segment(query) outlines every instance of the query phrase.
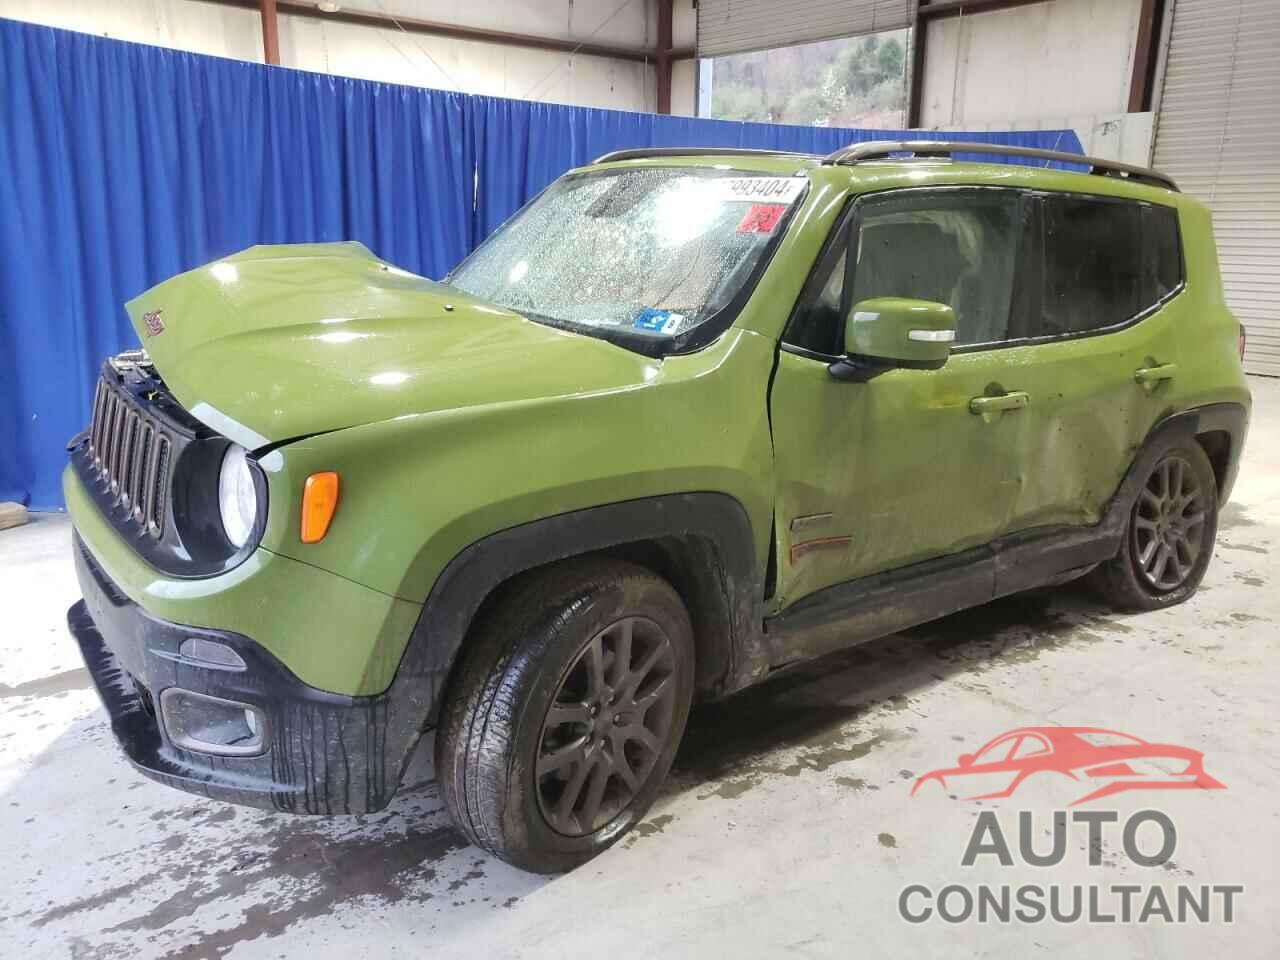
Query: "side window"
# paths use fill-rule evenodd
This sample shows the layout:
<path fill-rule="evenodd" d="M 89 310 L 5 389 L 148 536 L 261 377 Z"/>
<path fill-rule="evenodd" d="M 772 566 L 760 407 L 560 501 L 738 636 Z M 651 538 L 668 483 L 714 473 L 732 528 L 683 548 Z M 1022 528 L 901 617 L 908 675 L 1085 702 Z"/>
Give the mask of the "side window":
<path fill-rule="evenodd" d="M 1015 736 L 998 741 L 984 749 L 974 760 L 974 764 L 986 764 L 1007 761 L 1018 742 L 1019 738 Z"/>
<path fill-rule="evenodd" d="M 1176 290 L 1183 283 L 1181 250 L 1177 215 L 1174 209 L 1158 205 L 1150 205 L 1142 207 L 1143 262 L 1143 285 L 1142 302 L 1144 307 L 1156 304 Z"/>
<path fill-rule="evenodd" d="M 842 351 L 843 331 L 842 298 L 847 264 L 846 245 L 842 242 L 838 248 L 830 251 L 815 278 L 820 284 L 816 293 L 808 296 L 794 317 L 784 338 L 788 344 L 823 355 L 839 355 Z"/>
<path fill-rule="evenodd" d="M 956 312 L 956 346 L 1002 342 L 1008 338 L 1011 296 L 1021 224 L 1018 193 L 1000 190 L 891 193 L 867 199 L 860 211 L 851 303 L 875 297 L 905 297 L 946 303 Z"/>
<path fill-rule="evenodd" d="M 903 297 L 947 303 L 955 310 L 957 327 L 956 345 L 996 343 L 1008 339 L 1011 295 L 1023 222 L 1018 192 L 995 189 L 936 191 L 895 191 L 866 197 L 857 204 L 851 242 L 844 249 L 829 251 L 783 338 L 787 344 L 826 355 L 843 353 L 844 308 L 875 297 Z M 853 252 L 852 291 L 844 290 L 848 277 L 847 256 Z"/>
<path fill-rule="evenodd" d="M 1080 333 L 1120 324 L 1136 315 L 1143 306 L 1144 270 L 1140 204 L 1076 196 L 1045 196 L 1043 203 L 1044 276 L 1040 328 L 1032 331 L 1032 336 L 1055 336 Z"/>
<path fill-rule="evenodd" d="M 1031 756 L 1048 753 L 1049 749 L 1046 743 L 1040 737 L 1027 735 L 1022 737 L 1017 748 L 1012 755 L 1012 759 L 1020 759 Z"/>

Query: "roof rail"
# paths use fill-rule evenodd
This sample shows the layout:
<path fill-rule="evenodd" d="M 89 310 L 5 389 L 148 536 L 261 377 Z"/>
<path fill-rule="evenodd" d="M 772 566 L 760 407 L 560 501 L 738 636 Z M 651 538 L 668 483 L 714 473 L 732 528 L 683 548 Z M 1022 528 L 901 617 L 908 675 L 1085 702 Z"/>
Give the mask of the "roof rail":
<path fill-rule="evenodd" d="M 718 147 L 650 147 L 618 150 L 604 154 L 592 161 L 595 164 L 626 160 L 659 157 L 678 157 L 701 156 L 793 157 L 811 159 L 818 159 L 818 155 L 793 151 Z"/>
<path fill-rule="evenodd" d="M 916 158 L 937 157 L 951 158 L 954 153 L 974 153 L 1018 157 L 1061 162 L 1085 166 L 1091 174 L 1120 177 L 1176 191 L 1179 189 L 1172 178 L 1149 168 L 1077 154 L 1043 149 L 977 142 L 912 140 L 908 141 L 872 141 L 852 144 L 826 156 L 822 162 L 826 165 L 849 165 L 866 161 L 890 159 L 896 154 L 910 154 Z"/>

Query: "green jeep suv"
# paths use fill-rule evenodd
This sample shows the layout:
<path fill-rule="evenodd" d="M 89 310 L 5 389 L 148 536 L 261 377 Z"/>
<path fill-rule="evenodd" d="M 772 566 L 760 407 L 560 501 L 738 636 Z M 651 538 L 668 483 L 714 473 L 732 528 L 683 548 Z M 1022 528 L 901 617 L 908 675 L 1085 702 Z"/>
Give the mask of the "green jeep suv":
<path fill-rule="evenodd" d="M 188 792 L 285 811 L 316 814 L 371 812 L 388 804 L 420 736 L 435 729 L 435 770 L 447 808 L 470 841 L 527 870 L 566 870 L 606 848 L 644 816 L 671 764 L 694 699 L 729 695 L 789 665 L 1012 593 L 1088 575 L 1106 598 L 1125 609 L 1157 609 L 1189 598 L 1204 574 L 1244 441 L 1250 400 L 1237 349 L 1242 330 L 1225 306 L 1208 210 L 1156 172 L 1085 158 L 982 145 L 914 142 L 854 146 L 825 158 L 724 150 L 625 150 L 562 176 L 437 284 L 380 261 L 357 243 L 255 247 L 164 282 L 126 305 L 144 347 L 104 364 L 89 429 L 72 440 L 64 485 L 82 594 L 68 618 L 127 757 L 146 775 Z M 950 151 L 1033 154 L 1042 167 L 957 161 Z M 1087 173 L 1046 168 L 1051 160 L 1077 162 Z"/>

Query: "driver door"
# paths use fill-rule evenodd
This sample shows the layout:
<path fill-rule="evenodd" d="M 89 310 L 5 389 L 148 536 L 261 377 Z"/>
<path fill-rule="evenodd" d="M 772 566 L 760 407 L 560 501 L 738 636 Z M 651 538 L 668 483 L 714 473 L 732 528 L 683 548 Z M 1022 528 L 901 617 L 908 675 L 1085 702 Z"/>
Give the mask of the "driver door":
<path fill-rule="evenodd" d="M 1006 529 L 1016 497 L 1018 409 L 977 414 L 973 400 L 1026 390 L 1025 372 L 1004 362 L 1011 313 L 1018 309 L 1014 289 L 1024 218 L 1022 196 L 1015 190 L 954 188 L 893 191 L 862 198 L 852 206 L 811 276 L 784 337 L 770 397 L 777 479 L 775 520 L 778 544 L 778 609 L 828 586 L 986 544 Z M 956 313 L 957 338 L 954 352 L 941 370 L 896 369 L 859 384 L 832 379 L 826 367 L 843 352 L 844 317 L 861 301 L 882 295 L 946 302 Z"/>

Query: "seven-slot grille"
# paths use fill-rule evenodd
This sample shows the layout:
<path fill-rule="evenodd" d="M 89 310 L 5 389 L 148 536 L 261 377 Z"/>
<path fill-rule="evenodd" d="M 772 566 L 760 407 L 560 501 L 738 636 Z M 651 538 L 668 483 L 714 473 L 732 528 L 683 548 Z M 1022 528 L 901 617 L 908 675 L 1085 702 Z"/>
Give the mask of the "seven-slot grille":
<path fill-rule="evenodd" d="M 172 442 L 164 433 L 158 420 L 150 416 L 128 390 L 111 384 L 105 376 L 98 381 L 89 436 L 91 458 L 103 484 L 108 485 L 113 503 L 127 509 L 130 518 L 157 539 L 163 534 L 172 447 Z"/>

